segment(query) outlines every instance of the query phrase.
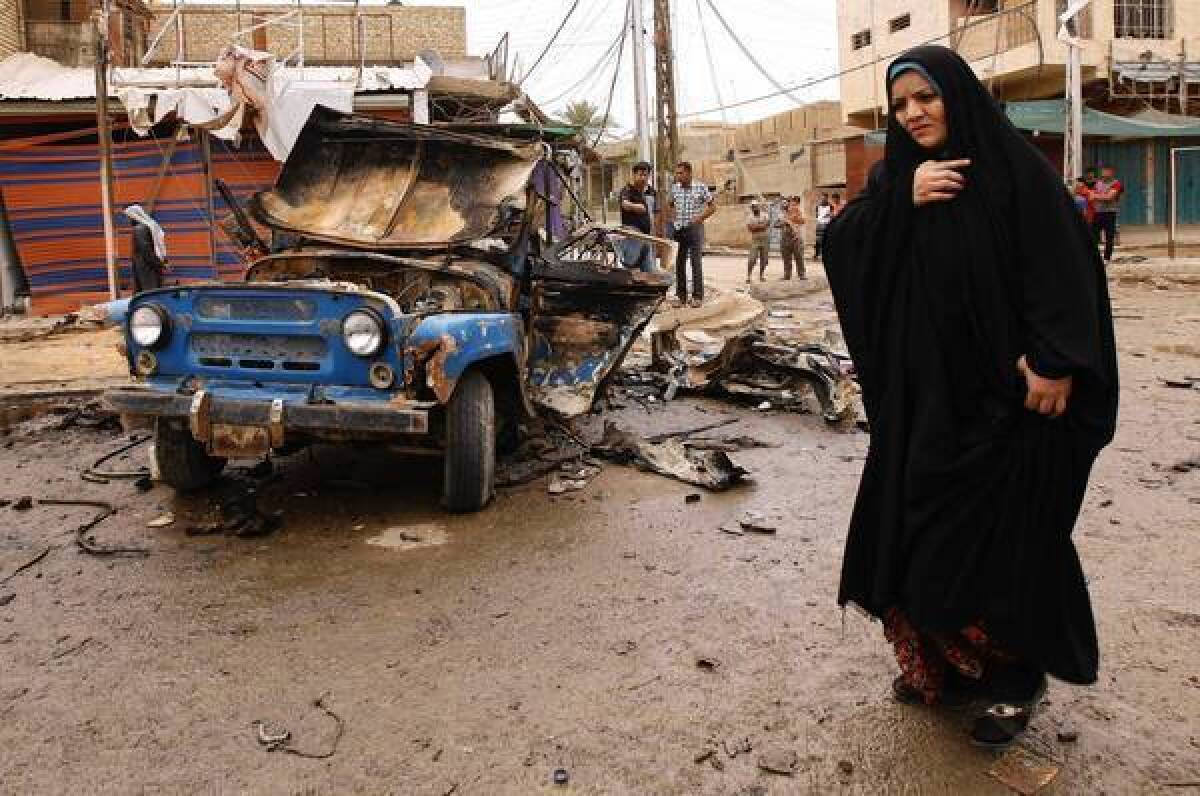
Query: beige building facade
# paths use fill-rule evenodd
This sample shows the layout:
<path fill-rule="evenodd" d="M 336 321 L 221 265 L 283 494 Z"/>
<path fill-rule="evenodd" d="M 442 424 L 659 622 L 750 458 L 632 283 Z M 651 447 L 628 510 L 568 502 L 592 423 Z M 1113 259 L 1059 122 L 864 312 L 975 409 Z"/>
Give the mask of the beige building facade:
<path fill-rule="evenodd" d="M 730 125 L 717 122 L 693 122 L 680 128 L 681 160 L 692 162 L 696 177 L 715 190 L 718 212 L 705 226 L 710 244 L 740 247 L 749 244 L 743 206 L 753 197 L 773 198 L 800 195 L 811 205 L 819 192 L 846 192 L 847 185 L 854 185 L 855 147 L 861 147 L 864 130 L 844 126 L 841 104 L 824 100 L 740 125 Z M 598 159 L 587 166 L 586 203 L 594 216 L 614 221 L 620 216 L 617 195 L 630 178 L 633 165 L 637 161 L 635 140 L 622 140 L 601 145 Z"/>
<path fill-rule="evenodd" d="M 18 52 L 31 52 L 70 67 L 91 66 L 95 60 L 96 20 L 101 0 L 0 0 L 0 61 Z M 111 0 L 109 8 L 109 37 L 113 64 L 120 66 L 135 65 L 144 48 L 151 17 L 148 7 L 140 0 Z"/>
<path fill-rule="evenodd" d="M 341 65 L 365 60 L 366 64 L 395 65 L 411 62 L 420 50 L 431 49 L 448 59 L 466 56 L 466 12 L 464 7 L 401 5 L 356 6 L 344 3 L 319 5 L 185 5 L 179 16 L 183 31 L 176 31 L 173 3 L 154 3 L 151 39 L 168 24 L 172 25 L 152 57 L 152 63 L 163 64 L 175 58 L 181 38 L 185 61 L 211 61 L 241 33 L 239 41 L 246 46 L 274 54 L 283 59 L 303 48 L 304 62 L 310 65 Z"/>
<path fill-rule="evenodd" d="M 22 10 L 22 6 L 19 0 L 0 0 L 0 60 L 23 50 L 24 46 L 24 26 Z"/>
<path fill-rule="evenodd" d="M 1063 95 L 1067 46 L 1057 39 L 1059 13 L 1066 7 L 1066 0 L 838 0 L 838 41 L 841 70 L 840 90 L 846 120 L 856 125 L 877 128 L 886 120 L 886 69 L 892 58 L 910 47 L 933 40 L 956 49 L 1001 99 L 1036 99 Z M 1093 0 L 1078 31 L 1083 42 L 1082 61 L 1084 82 L 1116 99 L 1135 94 L 1160 98 L 1163 109 L 1179 112 L 1179 104 L 1165 108 L 1178 96 L 1177 77 L 1181 70 L 1190 75 L 1200 68 L 1200 0 Z M 1200 112 L 1200 86 L 1191 87 L 1190 113 Z M 1158 75 L 1162 80 L 1130 80 L 1141 73 Z"/>

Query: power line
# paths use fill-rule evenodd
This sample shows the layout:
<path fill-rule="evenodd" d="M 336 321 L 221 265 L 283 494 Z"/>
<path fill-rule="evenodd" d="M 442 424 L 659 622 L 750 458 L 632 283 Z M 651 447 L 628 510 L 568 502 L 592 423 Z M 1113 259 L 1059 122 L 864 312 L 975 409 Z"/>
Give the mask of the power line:
<path fill-rule="evenodd" d="M 544 107 L 548 107 L 561 100 L 581 87 L 589 81 L 594 81 L 598 75 L 605 70 L 615 51 L 622 39 L 623 31 L 614 37 L 608 47 L 592 67 L 586 70 L 582 78 L 569 88 L 561 92 L 555 98 L 539 103 Z"/>
<path fill-rule="evenodd" d="M 852 67 L 848 67 L 830 74 L 804 81 L 771 93 L 749 99 L 697 111 L 679 114 L 679 118 L 688 118 L 740 107 L 775 98 L 785 94 L 790 96 L 792 91 L 800 91 L 892 59 L 911 48 L 935 43 L 948 38 L 959 31 L 995 20 L 996 15 L 990 15 L 964 24 L 955 31 L 929 38 L 905 48 Z M 1031 0 L 1023 5 L 1006 9 L 1002 14 L 1019 13 L 1023 14 L 1036 4 L 1036 0 Z M 798 105 L 802 103 L 792 98 Z"/>
<path fill-rule="evenodd" d="M 726 31 L 746 57 L 755 67 L 781 94 L 785 94 L 798 104 L 803 102 L 791 94 L 790 90 L 786 88 L 769 73 L 757 58 L 741 40 L 734 31 L 717 8 L 713 0 L 706 0 L 707 4 Z"/>
<path fill-rule="evenodd" d="M 697 14 L 700 24 L 701 35 L 703 42 L 707 59 L 710 75 L 716 97 L 718 103 L 723 105 L 723 100 L 707 32 L 707 26 L 705 22 L 702 10 L 701 0 L 696 0 L 696 8 Z M 728 124 L 728 116 L 723 108 L 721 112 L 723 123 Z"/>
<path fill-rule="evenodd" d="M 580 0 L 573 0 L 572 4 L 564 16 L 557 29 L 537 58 L 531 68 L 527 71 L 518 84 L 518 87 L 524 84 L 530 75 L 534 72 L 558 37 L 562 32 L 568 22 L 580 4 Z"/>
<path fill-rule="evenodd" d="M 610 112 L 620 71 L 626 35 L 630 27 L 623 26 L 619 42 L 617 54 L 613 69 L 613 75 L 606 103 L 605 111 L 591 148 L 594 149 L 598 146 L 600 139 L 608 126 Z M 627 18 L 630 13 L 630 7 L 629 0 L 627 0 L 625 14 Z"/>

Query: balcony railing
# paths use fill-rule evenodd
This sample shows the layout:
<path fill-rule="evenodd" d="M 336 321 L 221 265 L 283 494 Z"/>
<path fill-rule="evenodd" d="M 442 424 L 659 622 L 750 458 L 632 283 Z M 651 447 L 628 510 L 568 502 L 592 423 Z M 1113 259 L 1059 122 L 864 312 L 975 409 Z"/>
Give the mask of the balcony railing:
<path fill-rule="evenodd" d="M 992 14 L 960 17 L 956 21 L 951 40 L 957 44 L 956 48 L 960 55 L 969 62 L 1018 48 L 1037 41 L 1036 8 L 1030 3 L 1026 2 Z"/>

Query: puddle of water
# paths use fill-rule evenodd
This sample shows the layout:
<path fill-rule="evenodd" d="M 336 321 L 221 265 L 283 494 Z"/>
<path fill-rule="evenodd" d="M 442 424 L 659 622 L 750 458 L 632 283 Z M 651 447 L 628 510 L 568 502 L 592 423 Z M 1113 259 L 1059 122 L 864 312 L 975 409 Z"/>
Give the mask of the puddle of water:
<path fill-rule="evenodd" d="M 386 529 L 379 534 L 366 540 L 367 544 L 394 549 L 414 549 L 445 544 L 448 540 L 448 534 L 442 526 L 432 523 L 407 526 L 399 526 Z"/>

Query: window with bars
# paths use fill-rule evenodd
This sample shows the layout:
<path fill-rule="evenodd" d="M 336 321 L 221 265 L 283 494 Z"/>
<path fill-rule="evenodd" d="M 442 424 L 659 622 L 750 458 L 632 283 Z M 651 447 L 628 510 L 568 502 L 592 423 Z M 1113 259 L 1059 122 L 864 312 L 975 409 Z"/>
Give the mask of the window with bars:
<path fill-rule="evenodd" d="M 894 33 L 910 27 L 911 23 L 911 14 L 907 13 L 889 20 L 889 32 Z"/>
<path fill-rule="evenodd" d="M 1139 39 L 1165 39 L 1172 37 L 1174 16 L 1173 0 L 1114 0 L 1114 34 L 1116 38 Z"/>
<path fill-rule="evenodd" d="M 870 46 L 871 42 L 871 29 L 867 29 L 854 33 L 851 38 L 852 48 L 856 50 Z"/>
<path fill-rule="evenodd" d="M 1089 6 L 1075 16 L 1075 30 L 1070 32 L 1078 38 L 1089 39 L 1093 37 L 1093 22 L 1092 7 Z M 1055 16 L 1056 20 L 1065 10 L 1070 0 L 1056 0 L 1056 7 Z"/>

